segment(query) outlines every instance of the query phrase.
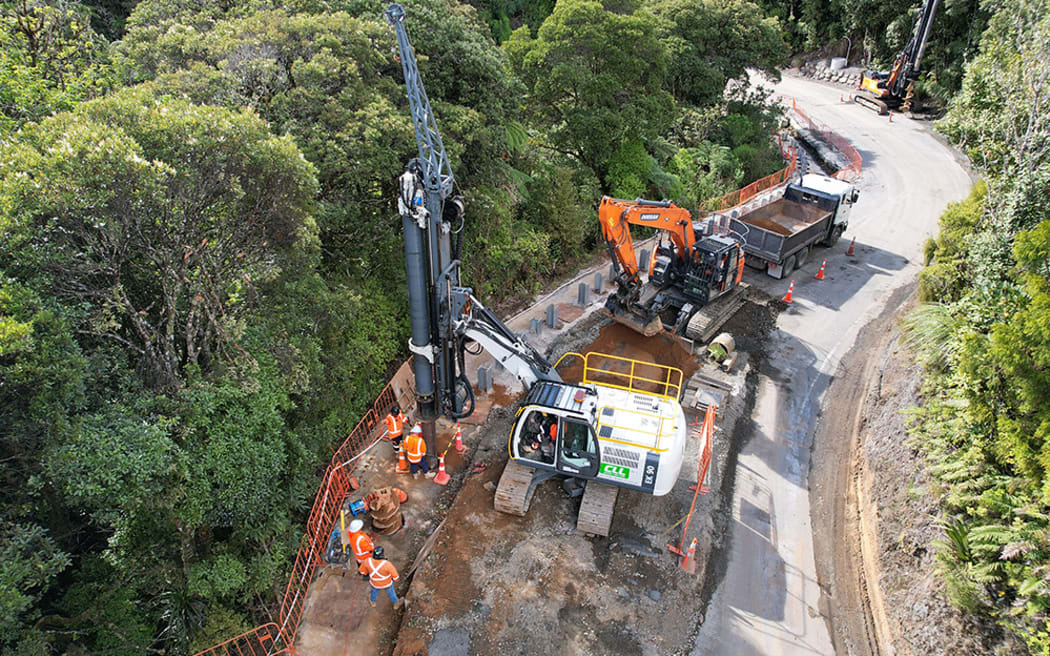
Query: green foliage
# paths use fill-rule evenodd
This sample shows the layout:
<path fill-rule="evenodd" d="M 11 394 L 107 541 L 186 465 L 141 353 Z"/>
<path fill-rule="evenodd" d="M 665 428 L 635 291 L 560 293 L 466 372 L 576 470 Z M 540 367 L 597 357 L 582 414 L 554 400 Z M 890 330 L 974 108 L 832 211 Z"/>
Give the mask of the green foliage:
<path fill-rule="evenodd" d="M 954 364 L 959 348 L 956 337 L 964 323 L 959 316 L 953 316 L 951 307 L 938 303 L 925 303 L 914 310 L 904 319 L 902 327 L 904 337 L 908 345 L 920 358 L 926 366 L 941 371 Z"/>
<path fill-rule="evenodd" d="M 948 302 L 957 301 L 967 286 L 970 274 L 967 263 L 971 238 L 983 215 L 988 186 L 982 181 L 974 186 L 966 200 L 949 204 L 939 220 L 940 230 L 926 266 L 920 273 L 919 280 L 920 286 L 919 295 L 921 300 L 928 302 Z"/>
<path fill-rule="evenodd" d="M 34 525 L 18 525 L 5 522 L 0 525 L 0 643 L 10 640 L 17 635 L 23 622 L 34 619 L 40 613 L 33 606 L 52 584 L 54 580 L 71 562 L 69 555 L 60 550 L 44 528 Z"/>
<path fill-rule="evenodd" d="M 941 302 L 925 306 L 908 319 L 906 334 L 928 368 L 923 407 L 917 411 L 913 432 L 941 486 L 947 538 L 938 547 L 940 570 L 950 599 L 963 610 L 989 617 L 1025 641 L 1032 653 L 1046 653 L 1050 588 L 1046 585 L 1050 547 L 1050 417 L 1046 400 L 1050 395 L 1050 223 L 1046 208 L 1050 164 L 1046 112 L 1047 37 L 1050 26 L 1045 3 L 1016 0 L 998 9 L 982 39 L 981 54 L 973 63 L 941 127 L 952 140 L 970 151 L 986 179 L 966 201 L 950 206 L 941 219 L 941 232 L 931 250 L 934 258 L 920 276 L 922 297 Z"/>
<path fill-rule="evenodd" d="M 89 25 L 88 10 L 80 3 L 46 0 L 0 3 L 0 136 L 13 131 L 28 121 L 39 120 L 57 111 L 71 109 L 79 100 L 93 96 L 104 83 L 105 42 Z"/>
<path fill-rule="evenodd" d="M 608 190 L 613 182 L 609 177 L 609 162 L 625 143 L 632 141 L 650 142 L 670 127 L 674 108 L 673 97 L 663 88 L 668 56 L 667 49 L 657 37 L 655 23 L 647 12 L 640 11 L 630 15 L 615 14 L 590 0 L 566 0 L 558 4 L 533 39 L 525 28 L 518 28 L 504 46 L 514 71 L 521 76 L 528 89 L 526 102 L 549 133 L 549 147 L 574 158 L 594 171 Z"/>
<path fill-rule="evenodd" d="M 18 146 L 9 150 L 0 172 L 5 178 L 0 190 L 11 239 L 21 241 L 16 256 L 27 262 L 39 258 L 55 294 L 85 310 L 83 329 L 133 350 L 155 386 L 173 385 L 184 365 L 213 366 L 217 356 L 232 357 L 243 313 L 250 307 L 255 285 L 274 280 L 284 265 L 300 263 L 315 245 L 315 227 L 308 213 L 314 188 L 313 170 L 289 139 L 271 137 L 264 123 L 249 113 L 197 107 L 182 100 L 159 99 L 149 90 L 141 87 L 83 105 L 75 115 L 63 114 L 25 131 Z"/>
<path fill-rule="evenodd" d="M 745 0 L 660 0 L 649 7 L 660 20 L 657 38 L 666 44 L 670 53 L 670 62 L 666 83 L 668 89 L 678 101 L 702 107 L 718 103 L 728 82 L 745 77 L 747 68 L 759 69 L 772 78 L 779 79 L 779 68 L 786 61 L 788 50 L 776 18 L 763 17 L 759 7 Z"/>
<path fill-rule="evenodd" d="M 1045 109 L 1050 99 L 1050 85 L 1046 82 L 1050 67 L 1050 13 L 1044 0 L 1011 0 L 1003 9 L 996 13 L 981 41 L 980 54 L 968 68 L 966 79 L 959 94 L 953 98 L 947 115 L 937 126 L 948 138 L 968 153 L 971 159 L 992 175 L 1028 178 L 1042 171 L 1044 184 L 1050 138 L 1050 113 Z"/>
<path fill-rule="evenodd" d="M 610 195 L 620 198 L 631 198 L 648 197 L 650 170 L 656 166 L 655 160 L 647 153 L 644 146 L 641 142 L 633 140 L 623 143 L 617 152 L 609 159 L 607 167 L 608 172 L 606 177 Z"/>

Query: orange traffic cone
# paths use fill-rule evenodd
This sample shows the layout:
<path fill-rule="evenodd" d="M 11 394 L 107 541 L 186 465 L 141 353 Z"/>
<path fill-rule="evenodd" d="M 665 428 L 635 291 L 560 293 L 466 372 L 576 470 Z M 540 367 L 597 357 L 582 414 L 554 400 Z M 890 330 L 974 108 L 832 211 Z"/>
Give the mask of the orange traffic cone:
<path fill-rule="evenodd" d="M 461 454 L 465 452 L 466 449 L 462 442 L 462 431 L 461 426 L 458 422 L 455 426 L 455 448 L 457 452 Z"/>
<path fill-rule="evenodd" d="M 815 279 L 820 280 L 825 280 L 825 275 L 826 257 L 822 263 L 821 267 L 815 276 Z"/>
<path fill-rule="evenodd" d="M 840 103 L 841 103 L 845 102 L 843 94 L 840 94 Z"/>
<path fill-rule="evenodd" d="M 398 460 L 396 469 L 396 473 L 401 474 L 405 474 L 409 473 L 410 469 L 405 456 L 404 449 L 401 447 L 399 447 L 398 452 Z"/>
<path fill-rule="evenodd" d="M 850 256 L 854 255 L 855 237 L 851 240 L 851 243 L 846 253 L 849 257 Z"/>
<path fill-rule="evenodd" d="M 893 114 L 892 110 L 888 110 L 888 116 L 889 122 L 893 123 L 892 122 L 892 118 Z"/>
<path fill-rule="evenodd" d="M 790 304 L 793 302 L 792 299 L 794 283 L 796 281 L 792 280 L 789 286 L 789 288 L 786 294 L 783 298 L 782 301 L 788 304 Z"/>
<path fill-rule="evenodd" d="M 697 538 L 693 538 L 685 557 L 681 564 L 681 568 L 689 574 L 695 574 L 695 560 L 694 555 L 697 542 Z"/>
<path fill-rule="evenodd" d="M 447 473 L 445 465 L 445 456 L 443 452 L 439 457 L 438 472 L 433 480 L 436 484 L 444 486 L 450 481 L 450 475 Z"/>

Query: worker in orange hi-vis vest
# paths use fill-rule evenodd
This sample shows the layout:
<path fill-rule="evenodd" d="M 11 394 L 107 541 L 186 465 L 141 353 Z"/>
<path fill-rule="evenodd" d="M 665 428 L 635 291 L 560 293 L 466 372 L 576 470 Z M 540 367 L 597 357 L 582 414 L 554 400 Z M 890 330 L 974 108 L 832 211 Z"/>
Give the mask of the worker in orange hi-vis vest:
<path fill-rule="evenodd" d="M 404 441 L 405 454 L 409 463 L 411 472 L 414 478 L 418 478 L 419 471 L 422 471 L 429 479 L 432 475 L 429 471 L 429 466 L 425 458 L 426 452 L 426 445 L 422 435 L 422 427 L 417 423 L 413 427 Z"/>
<path fill-rule="evenodd" d="M 363 521 L 359 519 L 355 519 L 350 524 L 349 543 L 354 556 L 359 566 L 365 562 L 373 553 L 374 545 L 372 540 L 363 530 L 364 525 Z"/>
<path fill-rule="evenodd" d="M 376 546 L 372 554 L 359 568 L 359 572 L 368 576 L 371 586 L 369 604 L 374 607 L 380 590 L 385 590 L 392 604 L 396 607 L 403 604 L 397 597 L 393 586 L 399 579 L 399 575 L 395 567 L 385 559 L 382 546 Z"/>
<path fill-rule="evenodd" d="M 398 406 L 395 405 L 385 418 L 386 430 L 396 452 L 401 446 L 404 424 L 407 419 Z"/>

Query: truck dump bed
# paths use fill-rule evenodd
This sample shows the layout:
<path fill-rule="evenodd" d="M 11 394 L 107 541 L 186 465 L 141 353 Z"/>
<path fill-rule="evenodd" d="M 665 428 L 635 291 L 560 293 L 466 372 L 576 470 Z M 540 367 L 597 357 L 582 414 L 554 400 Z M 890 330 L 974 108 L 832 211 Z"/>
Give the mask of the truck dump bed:
<path fill-rule="evenodd" d="M 734 231 L 744 236 L 744 248 L 746 253 L 757 255 L 771 262 L 779 262 L 785 257 L 801 247 L 815 241 L 826 232 L 828 222 L 832 220 L 833 213 L 816 206 L 784 198 L 756 209 L 730 222 Z"/>

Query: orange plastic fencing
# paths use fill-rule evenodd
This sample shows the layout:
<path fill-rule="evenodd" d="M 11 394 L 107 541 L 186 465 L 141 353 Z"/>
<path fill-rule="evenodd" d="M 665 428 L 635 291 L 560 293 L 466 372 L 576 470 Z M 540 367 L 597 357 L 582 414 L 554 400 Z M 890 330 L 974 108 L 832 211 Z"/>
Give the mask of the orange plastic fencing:
<path fill-rule="evenodd" d="M 360 456 L 384 434 L 380 421 L 396 403 L 396 394 L 389 383 L 367 412 L 335 452 L 331 462 L 327 468 L 307 521 L 307 528 L 294 562 L 290 578 L 281 601 L 278 623 L 267 623 L 235 638 L 200 652 L 194 656 L 295 656 L 294 641 L 302 618 L 309 589 L 318 569 L 323 563 L 323 555 L 343 503 L 351 490 L 350 478 Z"/>
<path fill-rule="evenodd" d="M 797 167 L 797 156 L 793 147 L 787 146 L 778 138 L 782 155 L 789 164 L 783 169 L 753 182 L 745 187 L 726 194 L 720 197 L 706 201 L 702 205 L 701 209 L 711 212 L 719 212 L 748 202 L 758 194 L 783 184 L 790 180 Z"/>
<path fill-rule="evenodd" d="M 792 109 L 810 130 L 818 134 L 820 138 L 832 146 L 847 158 L 847 164 L 833 174 L 833 177 L 843 180 L 850 180 L 856 177 L 861 171 L 861 158 L 857 150 L 844 138 L 831 130 L 825 125 L 813 120 L 798 106 L 796 101 L 792 98 Z"/>
<path fill-rule="evenodd" d="M 674 552 L 680 554 L 684 553 L 689 528 L 692 516 L 695 511 L 695 506 L 698 496 L 707 492 L 704 482 L 710 467 L 713 451 L 714 426 L 716 418 L 717 406 L 713 403 L 708 405 L 702 426 L 696 433 L 697 437 L 704 442 L 698 455 L 697 470 L 697 481 L 694 487 L 690 487 L 695 491 L 689 511 L 684 519 L 685 521 L 678 545 L 667 545 Z"/>
<path fill-rule="evenodd" d="M 291 654 L 289 648 L 277 646 L 280 639 L 280 631 L 276 624 L 268 623 L 241 635 L 198 653 L 197 656 L 278 656 Z"/>

